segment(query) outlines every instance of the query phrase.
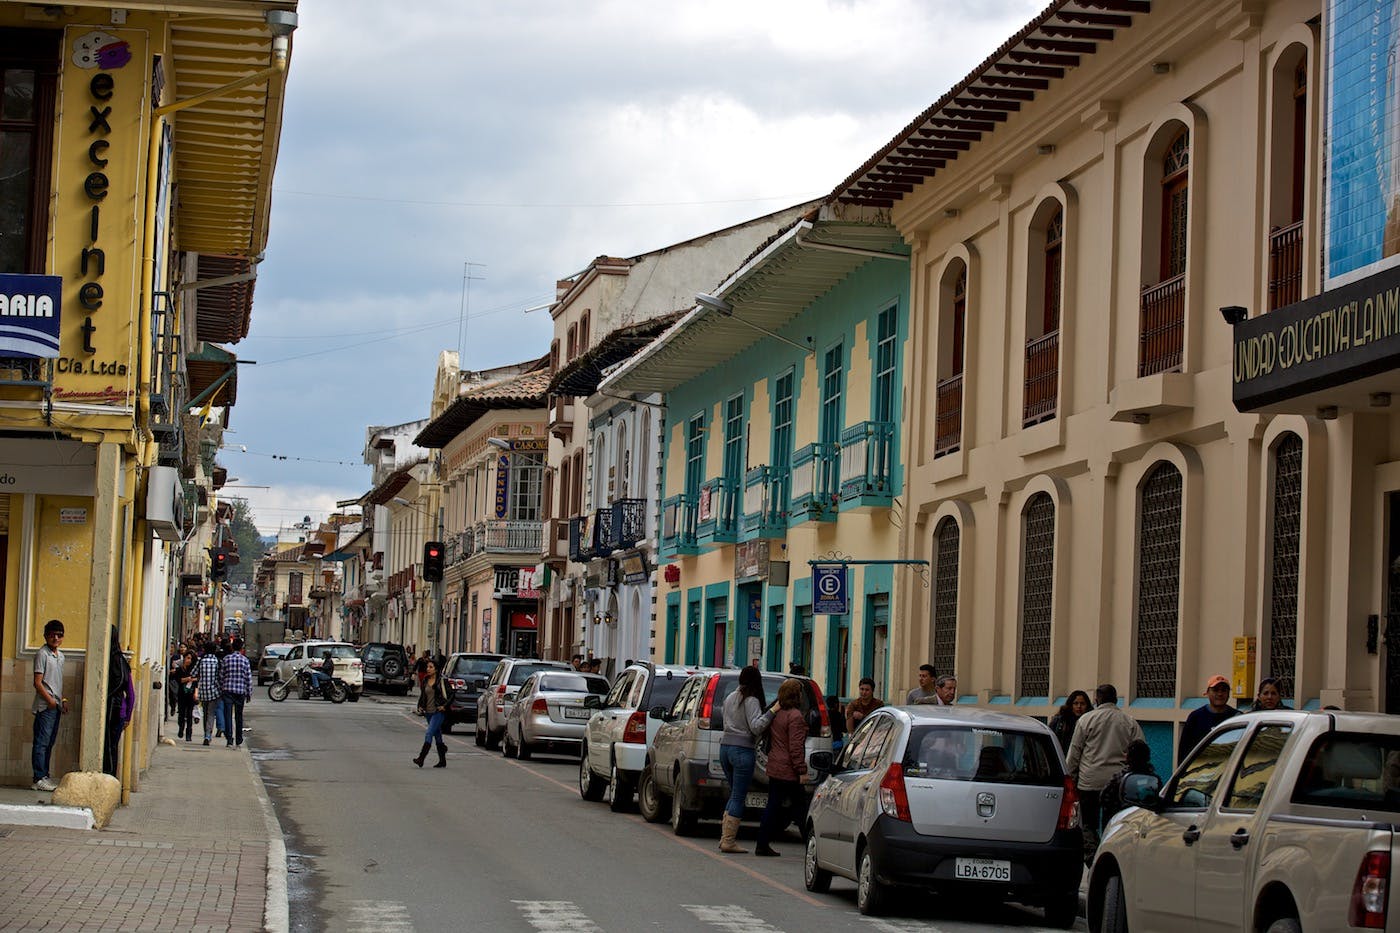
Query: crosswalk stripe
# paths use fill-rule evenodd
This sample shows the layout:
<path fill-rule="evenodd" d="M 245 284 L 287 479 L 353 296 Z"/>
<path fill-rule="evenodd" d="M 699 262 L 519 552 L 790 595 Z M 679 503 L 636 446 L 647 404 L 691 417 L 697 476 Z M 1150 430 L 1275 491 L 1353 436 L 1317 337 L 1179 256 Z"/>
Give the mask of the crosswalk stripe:
<path fill-rule="evenodd" d="M 380 901 L 358 900 L 350 902 L 351 916 L 347 926 L 348 933 L 413 933 L 414 927 L 406 904 L 393 901 Z"/>
<path fill-rule="evenodd" d="M 865 917 L 861 919 L 870 927 L 883 933 L 937 933 L 941 933 L 941 929 L 925 921 L 909 919 L 884 919 Z"/>
<path fill-rule="evenodd" d="M 743 907 L 736 905 L 680 905 L 699 920 L 731 933 L 782 933 L 782 931 L 768 924 Z"/>
<path fill-rule="evenodd" d="M 532 927 L 546 933 L 602 933 L 601 929 L 581 913 L 577 905 L 569 901 L 525 900 L 512 900 L 515 905 Z"/>

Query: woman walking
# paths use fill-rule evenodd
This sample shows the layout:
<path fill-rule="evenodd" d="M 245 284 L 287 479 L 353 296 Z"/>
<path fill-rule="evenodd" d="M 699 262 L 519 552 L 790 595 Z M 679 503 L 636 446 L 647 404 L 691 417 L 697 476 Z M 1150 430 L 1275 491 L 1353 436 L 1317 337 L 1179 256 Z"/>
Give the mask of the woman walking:
<path fill-rule="evenodd" d="M 446 684 L 437 674 L 438 667 L 435 661 L 427 659 L 424 674 L 420 687 L 420 694 L 417 704 L 417 712 L 425 716 L 428 723 L 419 755 L 411 761 L 421 769 L 431 746 L 435 740 L 438 757 L 436 768 L 446 768 L 446 747 L 442 734 L 442 729 L 449 700 L 446 691 Z"/>
<path fill-rule="evenodd" d="M 177 737 L 183 737 L 187 741 L 192 741 L 193 717 L 198 679 L 196 661 L 193 651 L 186 651 L 179 666 L 174 673 L 173 679 L 177 686 Z"/>
<path fill-rule="evenodd" d="M 770 840 L 787 826 L 802 800 L 801 780 L 806 773 L 805 744 L 808 733 L 806 721 L 799 708 L 803 688 L 800 680 L 784 680 L 778 691 L 778 710 L 773 716 L 769 731 L 769 745 L 766 772 L 769 787 L 767 803 L 758 832 L 755 854 L 761 856 L 777 856 L 781 854 L 770 847 Z"/>
<path fill-rule="evenodd" d="M 737 844 L 737 834 L 745 808 L 745 799 L 755 766 L 757 740 L 769 727 L 774 710 L 766 710 L 761 677 L 757 667 L 747 665 L 739 673 L 738 686 L 723 702 L 724 728 L 721 744 L 721 764 L 731 790 L 723 817 L 719 850 L 728 853 L 745 853 Z"/>
<path fill-rule="evenodd" d="M 1057 714 L 1051 718 L 1048 724 L 1055 735 L 1064 754 L 1068 754 L 1077 720 L 1092 708 L 1088 694 L 1081 689 L 1071 692 Z"/>

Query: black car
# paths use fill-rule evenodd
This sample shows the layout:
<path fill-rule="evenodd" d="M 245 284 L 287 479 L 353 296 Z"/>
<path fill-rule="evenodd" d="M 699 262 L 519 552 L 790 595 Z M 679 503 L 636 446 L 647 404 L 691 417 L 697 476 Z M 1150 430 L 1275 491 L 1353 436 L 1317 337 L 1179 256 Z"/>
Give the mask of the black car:
<path fill-rule="evenodd" d="M 446 683 L 452 692 L 452 704 L 444 723 L 444 731 L 450 732 L 453 725 L 460 723 L 476 723 L 478 712 L 478 695 L 504 655 L 488 653 L 455 653 L 448 657 L 445 667 Z"/>
<path fill-rule="evenodd" d="M 383 690 L 403 695 L 408 693 L 414 682 L 413 673 L 406 654 L 402 646 L 394 643 L 367 643 L 361 651 L 365 686 L 376 686 Z"/>

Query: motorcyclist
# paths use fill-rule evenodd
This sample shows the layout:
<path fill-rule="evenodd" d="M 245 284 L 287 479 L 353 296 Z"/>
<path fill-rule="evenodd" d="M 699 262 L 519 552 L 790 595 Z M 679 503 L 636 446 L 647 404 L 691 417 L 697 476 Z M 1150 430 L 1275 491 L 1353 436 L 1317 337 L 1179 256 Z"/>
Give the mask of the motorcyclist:
<path fill-rule="evenodd" d="M 319 669 L 310 666 L 306 667 L 311 677 L 311 688 L 314 693 L 321 693 L 330 683 L 334 669 L 334 663 L 331 650 L 327 649 L 323 654 L 321 664 Z"/>

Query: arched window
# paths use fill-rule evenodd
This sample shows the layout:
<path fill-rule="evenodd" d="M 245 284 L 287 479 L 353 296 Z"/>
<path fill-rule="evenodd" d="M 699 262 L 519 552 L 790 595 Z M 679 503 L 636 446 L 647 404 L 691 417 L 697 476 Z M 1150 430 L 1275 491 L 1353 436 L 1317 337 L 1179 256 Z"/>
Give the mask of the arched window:
<path fill-rule="evenodd" d="M 1271 534 L 1270 607 L 1267 675 L 1278 679 L 1280 693 L 1285 697 L 1295 697 L 1295 679 L 1297 660 L 1298 600 L 1301 534 L 1303 443 L 1298 435 L 1290 433 L 1281 436 L 1273 448 L 1273 470 L 1270 515 Z"/>
<path fill-rule="evenodd" d="M 1022 516 L 1023 532 L 1021 618 L 1019 661 L 1018 695 L 1025 697 L 1048 697 L 1053 604 L 1055 525 L 1055 505 L 1048 493 L 1040 492 L 1032 496 L 1026 505 Z"/>
<path fill-rule="evenodd" d="M 611 492 L 609 480 L 609 466 L 606 460 L 606 445 L 604 436 L 600 435 L 595 438 L 593 453 L 593 475 L 592 492 L 594 508 L 603 508 L 611 502 Z"/>
<path fill-rule="evenodd" d="M 952 517 L 945 517 L 938 523 L 934 533 L 934 555 L 932 609 L 931 662 L 939 673 L 955 672 L 958 611 L 958 587 L 960 563 L 960 527 Z"/>
<path fill-rule="evenodd" d="M 1271 177 L 1269 192 L 1269 311 L 1302 300 L 1303 268 L 1303 226 L 1305 202 L 1305 183 L 1308 161 L 1308 50 L 1303 45 L 1292 45 L 1277 59 L 1271 78 L 1271 112 L 1273 127 L 1270 149 Z"/>
<path fill-rule="evenodd" d="M 1164 156 L 1161 182 L 1162 206 L 1161 276 L 1163 280 L 1184 274 L 1186 265 L 1187 227 L 1190 152 L 1189 135 L 1183 128 L 1169 143 Z"/>
<path fill-rule="evenodd" d="M 1179 370 L 1183 363 L 1190 165 L 1190 137 L 1186 128 L 1177 124 L 1160 151 L 1160 162 L 1153 160 L 1148 164 L 1159 169 L 1157 198 L 1148 195 L 1144 216 L 1144 281 L 1156 283 L 1144 287 L 1140 299 L 1139 377 Z"/>
<path fill-rule="evenodd" d="M 617 499 L 625 499 L 630 497 L 631 483 L 631 447 L 629 441 L 629 425 L 625 420 L 618 424 L 615 436 L 615 466 L 616 474 L 614 482 Z"/>
<path fill-rule="evenodd" d="M 968 282 L 967 266 L 957 261 L 947 269 L 940 292 L 938 380 L 936 384 L 934 457 L 957 450 L 962 442 L 963 400 L 963 383 Z"/>
<path fill-rule="evenodd" d="M 1030 289 L 1027 302 L 1023 413 L 1023 426 L 1029 426 L 1053 417 L 1057 414 L 1059 373 L 1060 322 L 1063 286 L 1064 210 L 1057 200 L 1042 203 L 1031 226 Z"/>
<path fill-rule="evenodd" d="M 1180 558 L 1182 534 L 1182 474 L 1172 463 L 1161 462 L 1149 472 L 1139 491 L 1138 582 L 1135 696 L 1149 698 L 1175 697 L 1180 595 Z"/>

